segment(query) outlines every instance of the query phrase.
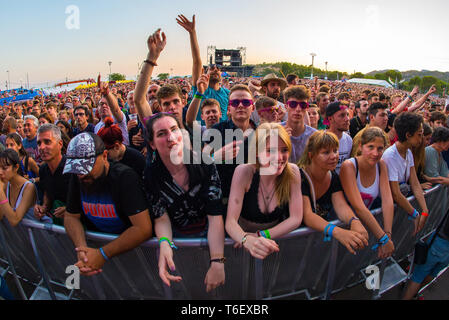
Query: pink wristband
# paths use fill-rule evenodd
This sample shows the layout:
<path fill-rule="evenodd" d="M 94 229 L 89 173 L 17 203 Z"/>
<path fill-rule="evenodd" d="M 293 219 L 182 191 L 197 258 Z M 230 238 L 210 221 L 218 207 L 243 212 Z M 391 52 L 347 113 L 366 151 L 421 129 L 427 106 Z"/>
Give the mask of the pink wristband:
<path fill-rule="evenodd" d="M 8 203 L 8 199 L 6 199 L 2 201 L 1 200 L 0 205 Z"/>

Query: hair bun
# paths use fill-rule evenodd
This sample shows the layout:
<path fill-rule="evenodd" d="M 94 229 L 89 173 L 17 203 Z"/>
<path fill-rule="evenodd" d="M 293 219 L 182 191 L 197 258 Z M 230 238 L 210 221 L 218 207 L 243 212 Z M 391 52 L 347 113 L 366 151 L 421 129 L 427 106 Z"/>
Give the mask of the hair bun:
<path fill-rule="evenodd" d="M 106 119 L 105 117 L 104 123 L 106 128 L 107 128 L 111 127 L 114 123 L 114 119 L 111 117 L 107 117 Z"/>

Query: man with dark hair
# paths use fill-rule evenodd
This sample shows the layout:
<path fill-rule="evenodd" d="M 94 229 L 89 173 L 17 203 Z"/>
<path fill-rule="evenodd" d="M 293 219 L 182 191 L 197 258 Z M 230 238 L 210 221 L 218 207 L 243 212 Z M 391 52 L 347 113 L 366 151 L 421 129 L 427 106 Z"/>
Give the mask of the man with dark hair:
<path fill-rule="evenodd" d="M 298 75 L 294 74 L 288 74 L 286 78 L 287 83 L 289 87 L 291 86 L 298 85 L 300 83 Z"/>
<path fill-rule="evenodd" d="M 77 265 L 83 275 L 93 275 L 99 273 L 104 263 L 113 257 L 136 247 L 149 238 L 152 233 L 152 226 L 142 180 L 134 170 L 118 162 L 108 162 L 107 155 L 103 142 L 97 135 L 85 132 L 80 134 L 70 141 L 67 151 L 67 159 L 63 173 L 72 173 L 69 188 L 66 211 L 64 218 L 64 226 L 76 248 L 78 259 Z M 96 231 L 117 234 L 117 238 L 99 249 L 89 248 L 86 241 L 82 218 L 86 223 L 88 228 Z"/>
<path fill-rule="evenodd" d="M 92 123 L 88 123 L 89 111 L 88 107 L 81 105 L 80 105 L 74 108 L 74 116 L 76 120 L 76 126 L 73 131 L 74 135 L 75 136 L 81 133 L 86 132 L 90 132 L 94 133 L 95 127 Z"/>
<path fill-rule="evenodd" d="M 316 104 L 318 107 L 320 111 L 320 118 L 318 122 L 318 130 L 326 129 L 326 125 L 323 124 L 324 118 L 324 116 L 326 112 L 326 108 L 330 101 L 328 93 L 324 92 L 319 92 L 316 96 Z"/>
<path fill-rule="evenodd" d="M 445 114 L 439 111 L 434 111 L 430 114 L 429 125 L 433 128 L 431 129 L 435 129 L 439 127 L 444 127 L 446 124 L 446 118 Z"/>
<path fill-rule="evenodd" d="M 417 147 L 422 143 L 423 135 L 422 117 L 414 113 L 404 112 L 397 117 L 394 122 L 394 127 L 398 137 L 397 141 L 383 153 L 382 159 L 386 162 L 393 199 L 399 207 L 403 209 L 409 216 L 409 220 L 414 220 L 415 224 L 414 234 L 418 233 L 424 226 L 429 213 L 423 193 L 421 185 L 418 179 L 414 165 L 414 160 L 411 148 Z M 407 199 L 411 190 L 422 210 L 421 216 L 418 211 L 413 207 Z"/>
<path fill-rule="evenodd" d="M 349 129 L 351 138 L 354 138 L 357 133 L 363 129 L 366 125 L 368 121 L 368 109 L 369 105 L 367 101 L 363 99 L 361 99 L 355 103 L 355 106 L 356 116 L 351 119 L 350 121 L 350 125 Z"/>
<path fill-rule="evenodd" d="M 370 106 L 371 105 L 375 103 L 378 103 L 379 101 L 379 95 L 376 93 L 374 92 L 369 94 L 367 99 Z"/>

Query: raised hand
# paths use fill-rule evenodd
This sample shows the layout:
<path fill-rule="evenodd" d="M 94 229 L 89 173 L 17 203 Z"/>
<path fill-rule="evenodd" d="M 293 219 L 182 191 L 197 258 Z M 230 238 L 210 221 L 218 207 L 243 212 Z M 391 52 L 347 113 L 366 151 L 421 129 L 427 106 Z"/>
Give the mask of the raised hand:
<path fill-rule="evenodd" d="M 419 92 L 419 87 L 417 86 L 415 86 L 412 91 L 411 90 L 410 96 L 412 96 L 412 97 Z"/>
<path fill-rule="evenodd" d="M 162 37 L 161 34 L 161 29 L 159 28 L 148 38 L 147 43 L 149 51 L 149 60 L 153 62 L 154 62 L 158 59 L 166 44 L 166 36 L 164 32 L 162 32 Z"/>
<path fill-rule="evenodd" d="M 193 21 L 189 21 L 184 15 L 178 15 L 178 17 L 176 19 L 177 23 L 190 33 L 196 32 L 195 31 L 195 15 L 193 15 L 192 20 Z"/>
<path fill-rule="evenodd" d="M 435 85 L 432 85 L 429 90 L 429 92 L 428 90 L 429 94 L 433 94 L 437 90 Z"/>
<path fill-rule="evenodd" d="M 101 76 L 99 73 L 97 81 L 97 85 L 99 89 L 101 95 L 103 96 L 107 96 L 109 93 L 109 84 L 106 82 L 101 82 Z"/>
<path fill-rule="evenodd" d="M 209 84 L 209 75 L 203 73 L 200 77 L 197 82 L 197 89 L 200 94 L 204 94 Z"/>

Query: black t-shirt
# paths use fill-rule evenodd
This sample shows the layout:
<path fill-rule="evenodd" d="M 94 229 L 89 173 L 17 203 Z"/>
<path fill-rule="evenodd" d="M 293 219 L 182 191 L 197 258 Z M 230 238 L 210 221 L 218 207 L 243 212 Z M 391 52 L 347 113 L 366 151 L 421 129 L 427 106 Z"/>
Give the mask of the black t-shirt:
<path fill-rule="evenodd" d="M 221 182 L 221 186 L 224 199 L 229 197 L 233 174 L 236 167 L 242 162 L 238 162 L 243 160 L 243 164 L 248 162 L 248 156 L 249 142 L 254 132 L 247 137 L 243 137 L 243 144 L 240 145 L 240 150 L 235 159 L 234 157 L 232 164 L 222 164 L 216 163 L 217 170 L 219 174 Z M 238 130 L 242 132 L 230 119 L 226 121 L 217 123 L 211 128 L 219 131 L 222 139 L 221 143 L 221 147 L 223 147 L 228 143 L 235 141 L 242 141 L 243 133 L 240 136 L 240 140 L 235 135 L 229 142 L 226 136 L 233 136 L 229 134 L 233 131 Z M 206 130 L 203 135 L 204 142 L 213 145 L 214 143 L 214 139 L 210 139 L 215 136 L 208 134 L 209 130 Z M 253 129 L 256 126 L 252 123 Z M 226 133 L 228 129 L 228 135 Z"/>
<path fill-rule="evenodd" d="M 206 165 L 208 164 L 187 165 L 189 174 L 189 192 L 184 191 L 175 181 L 160 159 L 158 158 L 145 170 L 145 185 L 148 191 L 149 201 L 151 205 L 151 215 L 153 219 L 160 218 L 166 211 L 170 219 L 173 227 L 182 234 L 193 234 L 198 233 L 204 230 L 207 222 L 206 219 L 207 215 L 215 216 L 224 214 L 220 205 L 222 198 L 222 194 L 220 186 L 220 179 L 214 164 Z"/>
<path fill-rule="evenodd" d="M 302 189 L 302 194 L 309 197 L 310 202 L 313 212 L 317 214 L 326 220 L 330 221 L 336 218 L 331 212 L 333 208 L 332 199 L 332 194 L 336 192 L 343 191 L 339 177 L 335 172 L 336 171 L 331 171 L 332 176 L 330 185 L 327 191 L 318 199 L 316 199 L 317 208 L 314 207 L 313 201 L 308 180 L 301 169 L 301 179 L 302 183 L 301 187 Z"/>
<path fill-rule="evenodd" d="M 85 132 L 89 132 L 94 133 L 95 127 L 92 123 L 88 123 L 87 127 L 83 130 L 81 130 L 77 127 L 74 128 L 73 131 L 74 136 Z"/>
<path fill-rule="evenodd" d="M 146 161 L 144 156 L 138 151 L 135 149 L 131 147 L 125 146 L 126 150 L 120 162 L 135 170 L 139 177 L 142 177 L 143 175 L 144 170 Z"/>
<path fill-rule="evenodd" d="M 367 122 L 364 123 L 366 124 L 363 124 L 358 116 L 356 116 L 350 120 L 350 127 L 349 129 L 351 138 L 354 138 L 357 133 L 365 127 Z"/>
<path fill-rule="evenodd" d="M 118 162 L 111 162 L 108 174 L 104 178 L 98 179 L 95 183 L 95 188 L 90 188 L 89 192 L 81 185 L 77 176 L 73 175 L 70 181 L 67 203 L 67 212 L 77 214 L 81 213 L 89 222 L 86 227 L 95 231 L 117 234 L 121 233 L 131 226 L 129 217 L 148 209 L 148 205 L 145 194 L 142 181 L 134 170 Z"/>
<path fill-rule="evenodd" d="M 72 174 L 63 174 L 63 170 L 66 162 L 66 158 L 64 155 L 53 175 L 51 171 L 46 163 L 41 166 L 39 170 L 39 183 L 37 184 L 39 196 L 40 203 L 42 203 L 44 193 L 46 193 L 51 203 L 54 201 L 58 200 L 64 203 L 68 202 L 67 201 L 67 197 L 69 189 L 69 184 Z"/>

